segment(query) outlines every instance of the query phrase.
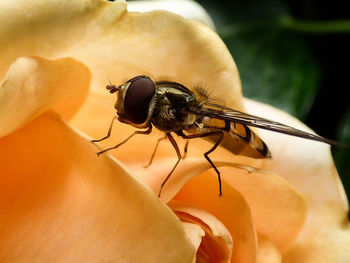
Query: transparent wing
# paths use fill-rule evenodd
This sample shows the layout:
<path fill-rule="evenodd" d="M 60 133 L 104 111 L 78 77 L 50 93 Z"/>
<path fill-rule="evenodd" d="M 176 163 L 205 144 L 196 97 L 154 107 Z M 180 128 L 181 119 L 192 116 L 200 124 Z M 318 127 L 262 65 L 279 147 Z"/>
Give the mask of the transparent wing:
<path fill-rule="evenodd" d="M 205 116 L 222 120 L 226 120 L 232 122 L 241 123 L 241 124 L 280 133 L 315 141 L 323 142 L 328 144 L 350 148 L 350 146 L 313 134 L 300 130 L 284 124 L 242 112 L 228 108 L 224 106 L 217 104 L 211 103 L 207 103 L 201 107 L 194 106 L 189 108 L 188 111 L 204 117 Z"/>

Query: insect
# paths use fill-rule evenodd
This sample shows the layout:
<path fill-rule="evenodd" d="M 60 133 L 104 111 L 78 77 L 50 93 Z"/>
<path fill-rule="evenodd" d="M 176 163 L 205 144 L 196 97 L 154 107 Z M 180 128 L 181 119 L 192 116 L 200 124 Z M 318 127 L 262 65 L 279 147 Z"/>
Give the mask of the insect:
<path fill-rule="evenodd" d="M 161 184 L 158 196 L 160 196 L 162 189 L 176 168 L 182 158 L 179 148 L 172 134 L 176 134 L 186 140 L 185 153 L 187 150 L 188 140 L 198 138 L 205 138 L 210 140 L 215 144 L 203 155 L 217 173 L 219 184 L 219 196 L 223 195 L 222 190 L 220 172 L 208 156 L 220 145 L 230 149 L 232 153 L 257 158 L 270 158 L 271 154 L 265 142 L 248 127 L 255 127 L 289 135 L 336 145 L 344 145 L 317 135 L 305 132 L 286 125 L 242 112 L 234 110 L 213 102 L 206 92 L 199 88 L 191 90 L 179 83 L 168 81 L 155 81 L 144 75 L 139 75 L 118 86 L 109 83 L 106 88 L 111 93 L 118 92 L 117 100 L 114 106 L 118 116 L 114 116 L 106 136 L 93 142 L 98 142 L 110 137 L 113 124 L 116 118 L 121 122 L 142 130 L 137 130 L 120 143 L 97 153 L 98 155 L 121 146 L 137 134 L 150 134 L 153 126 L 163 131 L 175 150 L 178 158 L 172 169 Z M 157 142 L 149 164 L 151 164 L 161 138 Z"/>

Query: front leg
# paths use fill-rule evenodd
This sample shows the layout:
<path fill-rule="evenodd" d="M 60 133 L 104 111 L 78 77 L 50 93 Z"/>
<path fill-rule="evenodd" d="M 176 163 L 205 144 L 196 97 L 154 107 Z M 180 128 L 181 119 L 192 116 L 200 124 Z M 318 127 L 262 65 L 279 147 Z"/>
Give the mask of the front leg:
<path fill-rule="evenodd" d="M 146 135 L 150 134 L 152 130 L 152 126 L 150 122 L 148 125 L 148 129 L 144 131 L 136 131 L 133 133 L 128 137 L 124 140 L 118 144 L 112 147 L 106 149 L 97 153 L 98 156 L 104 153 L 113 149 L 115 149 L 119 147 L 125 143 L 135 135 L 138 134 L 142 134 Z"/>
<path fill-rule="evenodd" d="M 113 117 L 108 130 L 107 135 L 99 139 L 91 140 L 91 143 L 99 142 L 104 140 L 110 137 L 114 121 L 117 119 L 117 116 L 115 116 Z"/>

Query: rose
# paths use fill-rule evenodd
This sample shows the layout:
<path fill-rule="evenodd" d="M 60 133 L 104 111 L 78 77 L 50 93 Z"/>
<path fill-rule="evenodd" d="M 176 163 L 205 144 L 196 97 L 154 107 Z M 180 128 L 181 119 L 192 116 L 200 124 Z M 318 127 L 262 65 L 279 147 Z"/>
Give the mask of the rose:
<path fill-rule="evenodd" d="M 132 177 L 127 169 L 157 192 L 160 184 L 175 161 L 175 151 L 164 143 L 160 147 L 153 165 L 147 169 L 141 167 L 147 163 L 158 134 L 136 137 L 122 148 L 112 152 L 122 163 L 106 155 L 97 158 L 86 136 L 71 130 L 58 116 L 47 110 L 51 109 L 60 114 L 70 125 L 96 138 L 104 135 L 114 111 L 113 106 L 115 97 L 107 93 L 104 88 L 108 76 L 116 84 L 142 72 L 155 78 L 166 77 L 189 86 L 203 84 L 218 98 L 224 98 L 228 106 L 254 113 L 266 112 L 269 117 L 297 127 L 302 125 L 287 115 L 265 105 L 241 99 L 239 78 L 233 61 L 222 42 L 212 31 L 197 23 L 163 12 L 140 14 L 126 13 L 124 3 L 110 3 L 101 1 L 75 2 L 58 1 L 40 6 L 36 3 L 21 3 L 17 5 L 12 2 L 3 2 L 0 9 L 2 53 L 1 74 L 5 75 L 1 91 L 1 168 L 1 243 L 5 244 L 0 253 L 3 261 L 23 261 L 30 258 L 34 261 L 117 261 L 180 262 L 191 261 L 198 246 L 197 259 L 209 258 L 237 262 L 255 262 L 256 255 L 261 262 L 271 262 L 282 259 L 287 262 L 341 262 L 348 259 L 349 229 L 343 225 L 347 210 L 347 205 L 327 146 L 274 134 L 259 132 L 274 153 L 274 161 L 258 161 L 243 157 L 235 157 L 219 149 L 215 154 L 215 160 L 233 160 L 238 165 L 217 162 L 222 173 L 224 196 L 218 199 L 218 188 L 214 173 L 204 171 L 210 167 L 201 156 L 210 145 L 199 140 L 191 142 L 189 154 L 167 184 L 161 197 L 184 223 L 180 223 L 172 212 L 156 198 L 154 194 Z M 119 124 L 114 129 L 113 135 L 102 147 L 118 142 L 132 132 L 133 128 Z M 249 175 L 243 168 L 257 167 Z M 91 91 L 86 98 L 91 71 Z M 45 57 L 22 58 L 33 55 Z"/>

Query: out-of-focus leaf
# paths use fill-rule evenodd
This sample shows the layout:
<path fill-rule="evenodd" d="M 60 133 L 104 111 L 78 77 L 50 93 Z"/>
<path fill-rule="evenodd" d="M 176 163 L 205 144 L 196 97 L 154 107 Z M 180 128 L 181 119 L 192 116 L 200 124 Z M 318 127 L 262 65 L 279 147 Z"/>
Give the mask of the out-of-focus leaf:
<path fill-rule="evenodd" d="M 342 179 L 344 187 L 347 192 L 347 196 L 350 196 L 350 168 L 349 164 L 350 156 L 350 149 L 341 147 L 337 147 L 334 151 L 334 158 L 339 174 L 342 175 Z M 343 143 L 350 145 L 350 108 L 344 115 L 342 119 L 342 123 L 338 129 L 338 140 Z"/>
<path fill-rule="evenodd" d="M 314 96 L 317 91 L 319 80 L 319 69 L 310 52 L 299 35 L 295 33 L 288 32 L 275 28 L 267 28 L 263 27 L 255 30 L 242 31 L 227 38 L 225 40 L 238 66 L 242 80 L 243 90 L 243 94 L 247 97 L 267 103 L 284 110 L 301 119 L 305 117 L 312 104 Z"/>
<path fill-rule="evenodd" d="M 320 71 L 319 67 L 301 34 L 291 31 L 282 25 L 284 20 L 290 13 L 289 8 L 284 1 L 276 0 L 247 0 L 245 1 L 222 1 L 221 5 L 215 4 L 208 1 L 201 1 L 213 18 L 219 33 L 227 45 L 237 64 L 242 80 L 243 94 L 247 97 L 267 103 L 284 110 L 301 119 L 305 118 L 311 106 L 319 85 L 320 77 Z"/>

